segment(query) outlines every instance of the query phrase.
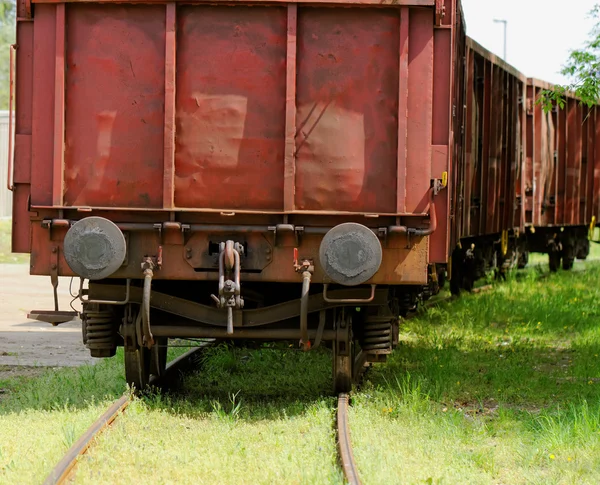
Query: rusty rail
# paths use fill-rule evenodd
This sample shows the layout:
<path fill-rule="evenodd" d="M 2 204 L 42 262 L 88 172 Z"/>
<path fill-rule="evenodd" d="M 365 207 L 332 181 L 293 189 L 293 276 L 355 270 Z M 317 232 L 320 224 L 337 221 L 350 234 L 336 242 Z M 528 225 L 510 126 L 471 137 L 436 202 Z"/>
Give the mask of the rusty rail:
<path fill-rule="evenodd" d="M 348 418 L 348 413 L 349 399 L 348 394 L 342 393 L 338 395 L 337 416 L 337 429 L 338 447 L 340 462 L 347 482 L 351 485 L 361 485 L 357 467 L 355 461 L 352 448 Z"/>
<path fill-rule="evenodd" d="M 62 459 L 53 469 L 44 482 L 44 485 L 56 485 L 66 483 L 70 476 L 80 457 L 84 455 L 92 445 L 93 440 L 99 436 L 119 417 L 120 417 L 130 404 L 131 400 L 129 394 L 124 394 L 109 407 L 105 413 L 101 415 L 71 447 Z M 160 385 L 164 378 L 172 374 L 183 367 L 187 363 L 190 358 L 213 343 L 207 343 L 207 344 L 191 350 L 170 362 L 167 366 L 165 374 L 161 378 L 155 377 L 150 381 L 150 385 Z"/>

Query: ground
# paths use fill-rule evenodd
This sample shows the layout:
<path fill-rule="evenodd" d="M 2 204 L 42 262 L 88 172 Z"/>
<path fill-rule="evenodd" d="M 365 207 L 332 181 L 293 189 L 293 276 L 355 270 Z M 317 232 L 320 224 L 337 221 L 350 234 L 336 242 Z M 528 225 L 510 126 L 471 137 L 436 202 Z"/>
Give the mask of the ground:
<path fill-rule="evenodd" d="M 18 374 L 30 375 L 30 367 L 76 366 L 88 362 L 94 362 L 82 342 L 81 331 L 81 322 L 77 320 L 55 327 L 49 324 L 28 319 L 26 314 L 32 310 L 53 310 L 52 288 L 49 277 L 39 276 L 29 276 L 29 264 L 0 264 L 0 281 L 2 281 L 2 290 L 0 294 L 0 379 Z M 69 304 L 72 299 L 69 294 L 69 286 L 70 278 L 60 278 L 59 287 L 59 309 L 70 310 Z M 13 366 L 24 366 L 20 371 Z M 80 309 L 79 304 L 74 307 Z"/>

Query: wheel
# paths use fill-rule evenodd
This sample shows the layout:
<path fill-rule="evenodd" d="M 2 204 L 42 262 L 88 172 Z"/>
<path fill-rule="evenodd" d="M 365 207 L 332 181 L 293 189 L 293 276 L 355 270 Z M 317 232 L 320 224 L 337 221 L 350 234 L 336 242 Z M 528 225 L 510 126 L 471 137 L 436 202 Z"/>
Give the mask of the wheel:
<path fill-rule="evenodd" d="M 333 349 L 333 370 L 334 392 L 337 394 L 351 392 L 354 372 L 353 366 L 355 358 L 354 353 L 354 343 L 350 341 L 348 355 L 339 355 L 337 347 L 338 347 L 337 342 L 334 342 Z"/>
<path fill-rule="evenodd" d="M 519 253 L 518 264 L 518 269 L 524 269 L 528 265 L 529 257 L 529 252 L 526 251 L 524 252 Z"/>
<path fill-rule="evenodd" d="M 336 330 L 338 338 L 333 343 L 333 363 L 332 367 L 333 373 L 333 385 L 335 393 L 350 392 L 352 387 L 354 371 L 355 353 L 355 347 L 352 334 L 352 317 L 342 311 L 338 313 L 336 320 Z"/>
<path fill-rule="evenodd" d="M 574 265 L 574 258 L 570 257 L 569 258 L 565 257 L 566 258 L 563 258 L 562 264 L 563 270 L 568 271 L 572 269 Z"/>
<path fill-rule="evenodd" d="M 148 386 L 150 375 L 151 351 L 144 347 L 138 347 L 136 348 L 126 348 L 124 353 L 125 355 L 125 373 L 127 384 L 133 387 L 137 390 L 142 390 Z"/>
<path fill-rule="evenodd" d="M 561 258 L 559 253 L 557 252 L 552 252 L 550 253 L 549 254 L 549 268 L 551 272 L 557 272 L 560 266 Z"/>
<path fill-rule="evenodd" d="M 168 339 L 165 337 L 157 338 L 153 347 L 149 349 L 139 344 L 138 332 L 141 331 L 141 318 L 139 306 L 135 305 L 130 305 L 124 320 L 124 324 L 123 328 L 126 335 L 125 341 L 125 379 L 129 385 L 140 391 L 147 387 L 150 381 L 150 375 L 163 376 L 167 365 L 167 349 Z"/>
<path fill-rule="evenodd" d="M 450 281 L 450 288 L 451 294 L 455 296 L 459 296 L 461 291 L 461 286 L 459 281 L 459 277 L 455 274 L 452 275 L 452 279 Z"/>

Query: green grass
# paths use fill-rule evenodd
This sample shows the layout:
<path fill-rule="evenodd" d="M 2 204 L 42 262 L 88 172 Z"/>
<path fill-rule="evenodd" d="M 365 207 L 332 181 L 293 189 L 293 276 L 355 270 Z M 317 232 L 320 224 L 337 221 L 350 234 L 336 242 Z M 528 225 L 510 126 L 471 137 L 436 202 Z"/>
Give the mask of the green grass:
<path fill-rule="evenodd" d="M 105 409 L 110 401 L 122 393 L 125 388 L 125 382 L 122 372 L 122 351 L 116 358 L 102 361 L 95 365 L 85 365 L 77 368 L 45 369 L 37 377 L 23 377 L 0 380 L 0 460 L 0 483 L 13 484 L 42 483 L 46 476 L 70 446 Z"/>
<path fill-rule="evenodd" d="M 0 220 L 0 263 L 29 263 L 29 254 L 19 254 L 11 252 L 11 228 L 12 220 Z"/>
<path fill-rule="evenodd" d="M 597 484 L 600 476 L 600 264 L 587 262 L 588 272 L 559 272 L 540 279 L 538 271 L 518 272 L 492 290 L 434 306 L 402 326 L 400 345 L 387 364 L 374 367 L 355 396 L 350 410 L 352 439 L 364 483 L 480 484 Z M 272 344 L 254 349 L 234 349 L 221 345 L 204 353 L 201 370 L 185 378 L 182 390 L 137 398 L 126 413 L 80 463 L 74 483 L 343 483 L 336 459 L 333 425 L 335 399 L 331 397 L 331 354 L 324 349 L 306 353 Z M 125 387 L 121 351 L 117 357 L 77 369 L 48 370 L 38 377 L 0 380 L 0 483 L 40 483 L 68 447 Z"/>
<path fill-rule="evenodd" d="M 78 469 L 75 483 L 132 483 L 145 480 L 152 483 L 342 483 L 341 472 L 337 466 L 333 427 L 333 399 L 330 395 L 331 384 L 330 355 L 325 349 L 308 354 L 281 347 L 265 347 L 254 350 L 220 347 L 209 350 L 204 356 L 201 371 L 186 377 L 181 391 L 165 395 L 151 395 L 135 399 L 125 415 L 85 458 Z M 115 358 L 100 361 L 98 365 L 69 369 L 49 369 L 38 377 L 1 380 L 0 423 L 0 483 L 41 483 L 66 450 L 124 389 L 122 350 Z M 172 357 L 183 349 L 172 349 Z"/>
<path fill-rule="evenodd" d="M 221 346 L 208 351 L 204 357 L 201 370 L 185 379 L 182 393 L 164 396 L 152 396 L 136 401 L 134 407 L 116 425 L 113 431 L 100 439 L 98 445 L 78 469 L 75 483 L 130 483 L 134 481 L 160 483 L 233 483 L 247 484 L 343 483 L 337 463 L 333 426 L 333 399 L 330 395 L 331 384 L 330 353 L 324 350 L 308 354 L 276 347 L 264 347 L 256 350 L 232 349 Z"/>
<path fill-rule="evenodd" d="M 587 272 L 561 272 L 540 280 L 533 271 L 523 279 L 514 278 L 487 293 L 467 296 L 449 304 L 430 309 L 420 316 L 405 323 L 401 332 L 401 345 L 386 365 L 374 369 L 360 392 L 355 395 L 351 416 L 355 451 L 365 483 L 512 483 L 560 483 L 597 484 L 600 480 L 600 266 L 590 264 Z"/>

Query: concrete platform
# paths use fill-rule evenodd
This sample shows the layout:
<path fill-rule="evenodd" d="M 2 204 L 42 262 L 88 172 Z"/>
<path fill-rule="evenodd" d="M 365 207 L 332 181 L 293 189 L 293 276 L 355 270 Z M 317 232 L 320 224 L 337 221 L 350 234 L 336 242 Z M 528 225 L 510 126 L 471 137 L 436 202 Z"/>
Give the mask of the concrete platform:
<path fill-rule="evenodd" d="M 85 363 L 94 363 L 100 360 L 91 358 L 82 341 L 81 330 L 81 323 L 79 319 L 55 327 L 49 324 L 28 319 L 26 314 L 32 310 L 54 310 L 52 287 L 48 276 L 29 276 L 29 266 L 25 264 L 0 264 L 0 366 L 76 366 Z M 59 310 L 71 310 L 70 303 L 73 298 L 69 294 L 70 278 L 59 278 Z M 79 280 L 73 280 L 73 291 L 77 291 Z M 74 305 L 76 311 L 82 309 L 78 301 Z"/>

